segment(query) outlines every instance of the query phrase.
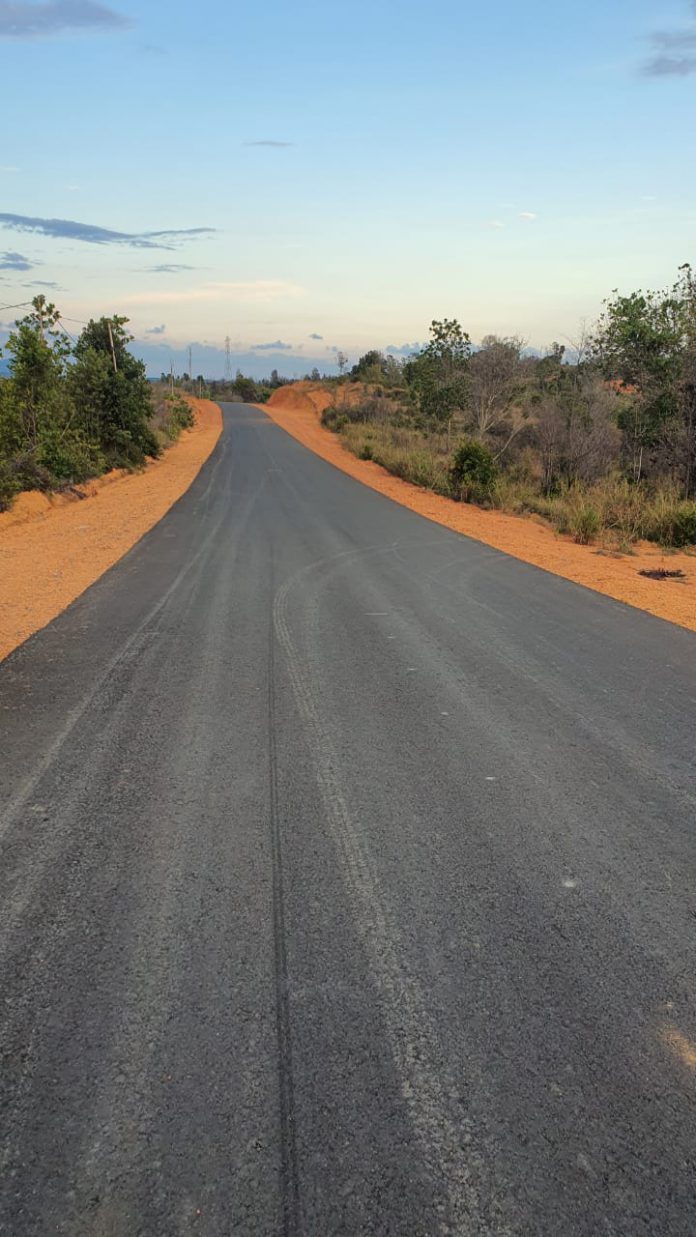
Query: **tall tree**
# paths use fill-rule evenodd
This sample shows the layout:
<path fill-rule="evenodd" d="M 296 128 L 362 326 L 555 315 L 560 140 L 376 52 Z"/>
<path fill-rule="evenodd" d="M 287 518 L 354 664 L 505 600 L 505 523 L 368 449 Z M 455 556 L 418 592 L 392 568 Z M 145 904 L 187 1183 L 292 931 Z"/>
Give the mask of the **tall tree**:
<path fill-rule="evenodd" d="M 90 321 L 81 333 L 75 348 L 75 365 L 71 374 L 72 393 L 84 420 L 98 439 L 109 463 L 113 465 L 139 465 L 146 456 L 158 456 L 160 448 L 150 424 L 152 414 L 151 393 L 143 362 L 134 357 L 127 347 L 133 338 L 126 330 L 128 319 L 117 316 Z"/>
<path fill-rule="evenodd" d="M 433 320 L 430 329 L 430 340 L 426 347 L 412 357 L 404 368 L 404 376 L 408 384 L 416 391 L 422 413 L 435 425 L 447 428 L 448 436 L 452 419 L 455 413 L 463 411 L 466 407 L 468 395 L 468 379 L 472 348 L 470 338 L 456 319 Z"/>

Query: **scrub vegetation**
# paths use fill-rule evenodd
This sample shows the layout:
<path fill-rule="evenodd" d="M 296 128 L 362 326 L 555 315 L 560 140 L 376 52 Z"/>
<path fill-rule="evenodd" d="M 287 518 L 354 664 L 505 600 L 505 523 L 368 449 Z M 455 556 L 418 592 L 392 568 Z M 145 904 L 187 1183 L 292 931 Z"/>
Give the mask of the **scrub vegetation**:
<path fill-rule="evenodd" d="M 609 551 L 630 552 L 631 544 L 643 538 L 671 548 L 696 545 L 696 279 L 687 265 L 668 291 L 611 295 L 595 328 L 572 352 L 556 343 L 545 356 L 530 355 L 521 339 L 489 336 L 476 349 L 457 320 L 433 321 L 428 345 L 404 361 L 374 350 L 365 354 L 345 377 L 332 381 L 333 401 L 321 418 L 360 459 L 373 460 L 401 478 L 456 500 L 538 517 L 583 545 L 600 541 Z M 355 383 L 364 384 L 357 399 Z"/>

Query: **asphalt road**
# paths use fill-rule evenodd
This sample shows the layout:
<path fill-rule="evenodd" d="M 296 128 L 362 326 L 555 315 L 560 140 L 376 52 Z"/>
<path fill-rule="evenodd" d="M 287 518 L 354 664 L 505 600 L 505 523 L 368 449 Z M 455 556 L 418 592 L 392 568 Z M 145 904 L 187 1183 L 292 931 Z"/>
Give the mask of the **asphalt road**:
<path fill-rule="evenodd" d="M 227 407 L 222 440 L 191 489 L 154 530 L 66 612 L 0 665 L 0 1041 L 0 1232 L 9 1237 L 171 1237 L 175 1235 L 490 1234 L 693 1237 L 696 1226 L 695 780 L 696 636 L 453 535 L 362 487 L 310 454 L 252 408 Z"/>

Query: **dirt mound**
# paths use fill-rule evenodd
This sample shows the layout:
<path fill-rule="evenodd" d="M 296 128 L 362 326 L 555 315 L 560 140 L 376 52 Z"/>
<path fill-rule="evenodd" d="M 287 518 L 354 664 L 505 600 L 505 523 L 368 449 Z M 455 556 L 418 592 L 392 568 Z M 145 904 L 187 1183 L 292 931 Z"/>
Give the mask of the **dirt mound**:
<path fill-rule="evenodd" d="M 275 410 L 294 411 L 312 411 L 320 415 L 328 407 L 332 405 L 339 407 L 355 407 L 371 395 L 371 387 L 361 382 L 347 383 L 332 389 L 323 384 L 309 381 L 303 381 L 283 386 L 275 390 L 265 406 Z"/>
<path fill-rule="evenodd" d="M 286 411 L 311 412 L 321 414 L 333 401 L 333 393 L 321 384 L 304 381 L 290 384 L 277 388 L 264 406 Z"/>
<path fill-rule="evenodd" d="M 209 401 L 193 400 L 196 421 L 162 457 L 137 474 L 117 470 L 60 495 L 49 496 L 35 491 L 20 495 L 9 511 L 0 514 L 0 576 L 3 585 L 0 600 L 0 659 L 31 635 L 50 621 L 131 548 L 157 522 L 190 485 L 215 446 L 223 425 L 219 408 Z"/>

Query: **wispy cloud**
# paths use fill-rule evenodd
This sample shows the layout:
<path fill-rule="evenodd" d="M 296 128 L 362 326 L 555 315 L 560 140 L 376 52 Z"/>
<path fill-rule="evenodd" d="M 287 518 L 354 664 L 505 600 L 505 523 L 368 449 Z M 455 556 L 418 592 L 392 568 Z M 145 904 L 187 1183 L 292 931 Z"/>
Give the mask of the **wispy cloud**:
<path fill-rule="evenodd" d="M 651 77 L 688 76 L 696 72 L 696 57 L 663 55 L 653 57 L 644 63 L 642 70 L 643 75 Z"/>
<path fill-rule="evenodd" d="M 19 232 L 35 233 L 54 238 L 75 240 L 98 245 L 124 245 L 134 248 L 157 249 L 174 249 L 177 243 L 197 237 L 211 234 L 216 230 L 209 228 L 173 229 L 139 233 L 125 233 L 90 224 L 67 220 L 32 217 L 0 212 L 0 225 Z"/>
<path fill-rule="evenodd" d="M 8 2 L 0 0 L 0 38 L 30 39 L 56 36 L 64 33 L 93 31 L 103 32 L 129 29 L 132 23 L 124 16 L 107 7 L 89 0 L 48 0 L 44 3 Z"/>
<path fill-rule="evenodd" d="M 145 334 L 153 336 L 159 336 L 164 334 L 166 330 L 166 324 L 162 324 L 145 330 Z"/>
<path fill-rule="evenodd" d="M 322 341 L 324 337 L 321 335 L 317 333 L 311 333 L 309 336 L 310 339 L 317 341 Z"/>
<path fill-rule="evenodd" d="M 247 141 L 243 143 L 244 146 L 251 147 L 264 147 L 280 149 L 292 147 L 294 143 L 286 141 L 266 139 L 261 140 Z"/>
<path fill-rule="evenodd" d="M 648 38 L 654 50 L 653 54 L 643 63 L 641 71 L 644 76 L 653 77 L 684 77 L 696 73 L 696 23 L 693 19 L 689 24 L 677 29 L 656 31 Z M 692 0 L 691 7 L 693 17 L 696 17 L 696 4 Z"/>
<path fill-rule="evenodd" d="M 505 225 L 502 221 L 495 219 L 486 222 L 485 226 L 490 230 L 504 230 Z"/>
<path fill-rule="evenodd" d="M 255 280 L 257 281 L 209 282 L 198 287 L 177 291 L 145 292 L 137 293 L 122 298 L 124 304 L 149 306 L 206 302 L 210 303 L 219 302 L 249 302 L 270 303 L 275 301 L 296 298 L 305 294 L 305 288 L 282 280 Z"/>
<path fill-rule="evenodd" d="M 193 271 L 201 268 L 183 264 L 166 263 L 144 268 L 144 271 L 151 273 L 161 273 L 172 274 L 184 271 Z"/>
<path fill-rule="evenodd" d="M 656 32 L 651 36 L 651 41 L 655 46 L 660 47 L 666 50 L 683 50 L 696 47 L 696 28 L 687 28 L 680 30 Z"/>
<path fill-rule="evenodd" d="M 536 213 L 528 211 L 524 211 L 519 213 L 519 218 L 526 222 L 530 222 L 535 221 L 538 217 Z"/>
<path fill-rule="evenodd" d="M 272 342 L 252 345 L 252 351 L 292 351 L 292 345 L 279 340 L 277 340 Z"/>
<path fill-rule="evenodd" d="M 57 282 L 53 281 L 33 280 L 23 285 L 24 287 L 31 288 L 31 287 L 38 288 L 42 288 L 59 289 L 59 285 Z"/>
<path fill-rule="evenodd" d="M 0 270 L 27 271 L 33 269 L 34 264 L 22 254 L 11 251 L 7 251 L 0 255 Z"/>
<path fill-rule="evenodd" d="M 19 170 L 18 166 L 12 165 L 0 165 L 0 173 L 6 174 L 10 174 L 17 173 Z"/>

